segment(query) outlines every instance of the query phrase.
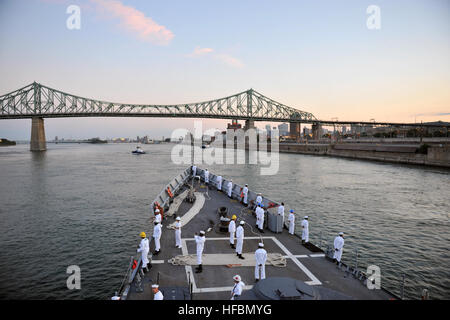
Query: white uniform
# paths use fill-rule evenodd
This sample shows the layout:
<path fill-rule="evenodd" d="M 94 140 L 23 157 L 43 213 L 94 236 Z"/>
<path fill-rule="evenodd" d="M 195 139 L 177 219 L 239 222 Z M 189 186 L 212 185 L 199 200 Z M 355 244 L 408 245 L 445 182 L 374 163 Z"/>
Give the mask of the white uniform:
<path fill-rule="evenodd" d="M 284 225 L 284 206 L 282 205 L 281 204 L 278 208 L 278 215 L 281 215 L 282 217 L 282 225 Z"/>
<path fill-rule="evenodd" d="M 137 252 L 141 252 L 142 268 L 145 268 L 149 262 L 148 258 L 149 248 L 149 242 L 147 238 L 143 238 L 140 243 L 140 245 L 138 249 L 137 248 Z"/>
<path fill-rule="evenodd" d="M 195 235 L 196 247 L 197 260 L 197 264 L 201 265 L 202 263 L 202 253 L 204 248 L 204 244 L 206 240 L 207 239 L 203 236 L 201 236 Z"/>
<path fill-rule="evenodd" d="M 264 209 L 260 208 L 262 207 L 257 207 L 256 210 L 257 225 L 259 229 L 263 229 L 264 223 Z"/>
<path fill-rule="evenodd" d="M 160 292 L 162 291 L 158 291 L 155 295 L 154 293 L 154 300 L 163 300 L 163 298 L 164 298 L 162 293 Z"/>
<path fill-rule="evenodd" d="M 220 190 L 221 190 L 222 186 L 222 176 L 218 176 L 217 179 L 217 189 Z"/>
<path fill-rule="evenodd" d="M 162 221 L 162 217 L 160 213 L 159 213 L 155 215 L 155 222 L 161 223 Z"/>
<path fill-rule="evenodd" d="M 294 213 L 290 213 L 289 216 L 288 220 L 289 222 L 289 232 L 290 234 L 294 234 L 295 221 L 295 217 Z"/>
<path fill-rule="evenodd" d="M 301 223 L 302 229 L 302 240 L 306 241 L 304 242 L 309 242 L 309 224 L 308 220 L 304 219 L 303 219 Z"/>
<path fill-rule="evenodd" d="M 235 300 L 235 296 L 240 296 L 242 293 L 243 289 L 245 285 L 246 284 L 242 281 L 241 281 L 237 283 L 236 283 L 233 288 L 231 292 L 232 298 L 231 296 L 231 300 Z"/>
<path fill-rule="evenodd" d="M 236 234 L 236 253 L 238 254 L 242 254 L 243 245 L 244 237 L 244 229 L 241 224 L 237 227 Z"/>
<path fill-rule="evenodd" d="M 340 236 L 337 236 L 334 241 L 334 247 L 335 249 L 333 258 L 336 259 L 339 263 L 341 260 L 341 259 L 343 251 L 344 242 L 344 238 Z"/>
<path fill-rule="evenodd" d="M 259 194 L 256 199 L 256 205 L 261 204 L 262 204 L 262 198 Z"/>
<path fill-rule="evenodd" d="M 260 248 L 255 251 L 255 258 L 256 262 L 255 269 L 255 279 L 265 279 L 265 265 L 267 258 L 267 253 L 265 249 L 261 248 Z M 261 275 L 259 274 L 259 270 L 261 270 Z"/>
<path fill-rule="evenodd" d="M 192 166 L 192 172 L 194 178 L 196 175 L 197 168 L 194 164 L 194 166 Z"/>
<path fill-rule="evenodd" d="M 209 171 L 205 170 L 204 175 L 205 183 L 209 183 Z"/>
<path fill-rule="evenodd" d="M 248 187 L 244 187 L 242 193 L 243 191 L 243 200 L 244 204 L 248 204 Z"/>
<path fill-rule="evenodd" d="M 234 237 L 236 229 L 235 221 L 233 220 L 231 220 L 228 227 L 228 231 L 230 234 L 230 243 L 233 244 L 234 244 Z"/>
<path fill-rule="evenodd" d="M 233 183 L 230 181 L 230 183 L 229 181 L 227 185 L 228 191 L 228 196 L 231 197 L 232 195 L 232 187 Z"/>
<path fill-rule="evenodd" d="M 153 235 L 153 236 L 155 243 L 155 251 L 159 251 L 160 249 L 160 240 L 162 232 L 161 225 L 162 224 L 158 224 L 154 226 Z"/>
<path fill-rule="evenodd" d="M 175 224 L 175 234 L 176 246 L 179 247 L 181 246 L 181 224 L 178 220 Z"/>

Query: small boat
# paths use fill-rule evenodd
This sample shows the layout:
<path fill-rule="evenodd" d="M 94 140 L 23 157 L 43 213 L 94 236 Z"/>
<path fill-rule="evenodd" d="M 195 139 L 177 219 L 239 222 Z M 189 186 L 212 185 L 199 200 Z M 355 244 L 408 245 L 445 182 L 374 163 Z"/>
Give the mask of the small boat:
<path fill-rule="evenodd" d="M 145 151 L 143 150 L 138 146 L 137 145 L 136 150 L 132 151 L 132 154 L 145 154 Z"/>

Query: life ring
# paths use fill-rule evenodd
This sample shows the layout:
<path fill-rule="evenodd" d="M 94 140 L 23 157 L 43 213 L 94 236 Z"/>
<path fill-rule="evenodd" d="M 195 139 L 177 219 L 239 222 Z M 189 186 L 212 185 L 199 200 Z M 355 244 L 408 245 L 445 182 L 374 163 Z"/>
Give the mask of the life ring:
<path fill-rule="evenodd" d="M 134 259 L 133 261 L 132 268 L 133 270 L 136 269 L 137 265 L 137 260 Z"/>
<path fill-rule="evenodd" d="M 167 191 L 170 198 L 173 198 L 173 194 L 170 189 L 170 187 L 167 187 L 166 191 Z"/>

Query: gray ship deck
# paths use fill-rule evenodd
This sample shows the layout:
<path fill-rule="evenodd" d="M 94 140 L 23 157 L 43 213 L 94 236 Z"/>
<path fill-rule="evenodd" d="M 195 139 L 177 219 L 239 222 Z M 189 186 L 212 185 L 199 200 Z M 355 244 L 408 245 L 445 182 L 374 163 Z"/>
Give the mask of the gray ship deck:
<path fill-rule="evenodd" d="M 176 249 L 174 231 L 166 228 L 168 224 L 174 222 L 174 216 L 163 219 L 163 230 L 161 240 L 161 252 L 157 255 L 152 257 L 152 267 L 145 277 L 142 282 L 143 292 L 136 292 L 136 286 L 134 281 L 128 293 L 128 300 L 144 300 L 153 299 L 151 285 L 159 279 L 160 290 L 163 292 L 165 299 L 171 299 L 170 288 L 177 287 L 189 288 L 189 277 L 192 283 L 192 300 L 212 300 L 216 299 L 229 300 L 234 275 L 239 274 L 246 285 L 245 289 L 250 289 L 255 282 L 254 277 L 254 266 L 245 267 L 241 266 L 228 267 L 224 265 L 203 265 L 203 273 L 195 273 L 195 266 L 175 266 L 168 262 L 170 258 L 182 254 L 196 254 L 194 233 L 203 230 L 207 230 L 211 225 L 211 219 L 215 223 L 219 222 L 218 208 L 223 206 L 228 208 L 228 217 L 235 213 L 240 221 L 242 217 L 249 225 L 244 226 L 245 234 L 243 252 L 243 256 L 253 255 L 262 235 L 267 253 L 280 253 L 287 258 L 287 267 L 278 267 L 266 265 L 266 277 L 288 277 L 303 281 L 308 284 L 332 289 L 358 300 L 387 299 L 396 298 L 384 290 L 370 290 L 360 281 L 325 257 L 324 252 L 313 252 L 301 244 L 299 237 L 289 234 L 287 230 L 283 229 L 282 233 L 274 233 L 267 229 L 261 234 L 255 228 L 256 218 L 241 204 L 236 200 L 229 199 L 224 193 L 217 191 L 214 187 L 206 188 L 203 184 L 195 183 L 196 192 L 207 192 L 205 204 L 198 214 L 186 225 L 182 224 L 182 249 Z M 229 247 L 228 233 L 220 233 L 218 228 L 207 233 L 203 254 L 222 253 L 235 254 L 235 250 Z M 193 205 L 183 201 L 176 214 L 182 217 Z M 152 242 L 150 251 L 154 252 L 154 243 Z M 236 262 L 230 263 L 239 263 L 240 259 L 236 258 Z"/>

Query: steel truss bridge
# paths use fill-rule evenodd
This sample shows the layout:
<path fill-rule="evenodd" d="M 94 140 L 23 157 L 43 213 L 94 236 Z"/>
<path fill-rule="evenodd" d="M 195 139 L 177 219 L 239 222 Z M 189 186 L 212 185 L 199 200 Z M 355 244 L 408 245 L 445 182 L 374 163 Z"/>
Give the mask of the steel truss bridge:
<path fill-rule="evenodd" d="M 203 102 L 171 105 L 151 105 L 118 103 L 96 100 L 78 96 L 57 90 L 35 82 L 31 84 L 7 94 L 0 96 L 0 104 L 1 110 L 0 119 L 17 119 L 38 117 L 45 118 L 72 117 L 165 117 L 232 119 L 242 120 L 292 122 L 318 122 L 313 114 L 283 105 L 251 89 L 237 94 L 222 98 Z"/>

